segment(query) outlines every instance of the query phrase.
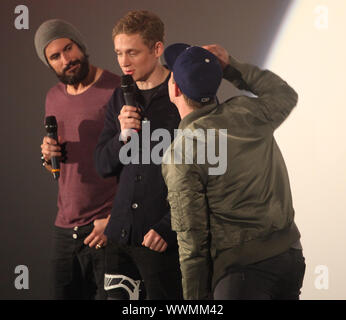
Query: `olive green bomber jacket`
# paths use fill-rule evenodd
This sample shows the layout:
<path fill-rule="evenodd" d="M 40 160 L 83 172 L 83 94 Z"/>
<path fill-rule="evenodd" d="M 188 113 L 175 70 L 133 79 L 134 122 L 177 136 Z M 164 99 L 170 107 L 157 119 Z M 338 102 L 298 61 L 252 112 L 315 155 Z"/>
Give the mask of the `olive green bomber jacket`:
<path fill-rule="evenodd" d="M 287 250 L 301 236 L 294 222 L 294 212 L 287 170 L 281 153 L 273 135 L 274 130 L 286 119 L 297 102 L 297 94 L 286 82 L 273 73 L 249 64 L 241 63 L 230 57 L 230 66 L 224 70 L 224 77 L 240 89 L 247 89 L 257 97 L 237 96 L 219 105 L 213 104 L 194 111 L 186 116 L 179 125 L 179 129 L 184 130 L 177 137 L 165 154 L 162 165 L 162 172 L 168 188 L 168 198 L 171 208 L 171 219 L 172 227 L 177 233 L 185 299 L 205 299 L 230 266 L 244 265 L 265 259 Z M 201 160 L 203 153 L 208 160 L 209 147 L 219 155 L 219 173 L 211 171 L 217 164 Z M 203 139 L 202 135 L 212 128 L 216 129 L 214 146 L 210 145 L 207 135 Z M 186 129 L 203 134 L 194 136 L 186 133 Z M 192 142 L 188 148 L 194 149 L 189 153 L 183 148 Z M 173 161 L 178 153 L 182 161 Z M 204 144 L 206 149 L 197 149 Z M 171 161 L 167 160 L 168 155 Z"/>

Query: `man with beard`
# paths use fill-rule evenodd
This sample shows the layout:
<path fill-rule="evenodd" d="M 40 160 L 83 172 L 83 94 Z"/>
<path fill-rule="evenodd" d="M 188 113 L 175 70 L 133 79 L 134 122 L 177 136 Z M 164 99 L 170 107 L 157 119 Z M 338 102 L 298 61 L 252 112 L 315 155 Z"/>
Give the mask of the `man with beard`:
<path fill-rule="evenodd" d="M 52 285 L 53 299 L 104 299 L 104 249 L 107 239 L 103 232 L 108 221 L 116 188 L 116 182 L 114 178 L 104 180 L 99 177 L 94 169 L 93 152 L 104 123 L 104 116 L 106 105 L 114 89 L 120 82 L 118 76 L 89 64 L 86 47 L 79 32 L 70 24 L 60 19 L 53 19 L 45 22 L 39 27 L 35 35 L 35 45 L 37 53 L 40 59 L 55 72 L 60 81 L 57 85 L 50 89 L 46 98 L 45 116 L 55 116 L 57 120 L 59 141 L 44 136 L 41 148 L 43 165 L 51 171 L 51 157 L 61 157 L 65 159 L 61 165 L 59 182 L 58 209 L 53 234 Z"/>

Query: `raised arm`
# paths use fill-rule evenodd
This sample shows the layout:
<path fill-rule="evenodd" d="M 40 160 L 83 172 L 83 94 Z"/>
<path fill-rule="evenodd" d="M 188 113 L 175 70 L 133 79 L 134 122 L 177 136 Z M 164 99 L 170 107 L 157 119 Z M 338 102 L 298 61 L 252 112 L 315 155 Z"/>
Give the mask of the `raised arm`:
<path fill-rule="evenodd" d="M 279 76 L 268 70 L 263 70 L 256 66 L 249 64 L 240 62 L 228 54 L 227 50 L 218 45 L 208 45 L 203 47 L 217 56 L 224 71 L 224 78 L 232 83 L 236 87 L 241 90 L 246 90 L 251 92 L 257 96 L 254 104 L 250 103 L 246 104 L 247 108 L 263 121 L 269 122 L 274 130 L 286 119 L 297 103 L 298 97 L 297 93 L 283 80 Z"/>

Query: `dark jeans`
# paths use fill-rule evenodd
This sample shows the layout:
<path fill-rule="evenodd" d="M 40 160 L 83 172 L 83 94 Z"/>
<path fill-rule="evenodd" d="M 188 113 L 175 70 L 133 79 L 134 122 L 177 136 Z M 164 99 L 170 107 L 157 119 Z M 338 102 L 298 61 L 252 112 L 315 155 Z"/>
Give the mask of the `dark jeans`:
<path fill-rule="evenodd" d="M 129 294 L 125 291 L 129 289 L 133 290 L 133 280 L 138 282 L 143 280 L 146 294 L 146 299 L 151 300 L 163 300 L 167 299 L 176 300 L 183 300 L 182 293 L 181 274 L 180 270 L 178 249 L 169 249 L 162 253 L 155 252 L 145 247 L 139 247 L 123 245 L 119 245 L 114 243 L 108 242 L 106 249 L 106 273 L 105 282 L 110 275 L 118 275 L 120 279 L 113 279 L 114 280 L 112 289 L 107 290 L 107 294 L 109 299 L 125 300 L 130 298 Z M 143 288 L 139 298 L 144 299 Z M 111 287 L 112 278 L 108 280 L 108 285 Z M 126 290 L 124 288 L 126 285 Z"/>
<path fill-rule="evenodd" d="M 90 234 L 93 228 L 93 223 L 83 226 L 69 229 L 61 228 L 55 226 L 53 232 L 52 269 L 52 297 L 57 300 L 66 299 L 106 299 L 106 294 L 104 290 L 105 252 L 104 248 L 99 249 L 91 248 L 83 243 L 84 239 Z"/>
<path fill-rule="evenodd" d="M 230 268 L 229 273 L 219 281 L 214 291 L 214 299 L 237 300 L 299 300 L 300 290 L 302 286 L 305 272 L 305 260 L 302 254 L 302 250 L 298 250 L 292 248 L 281 254 L 259 262 L 245 266 L 236 268 Z"/>

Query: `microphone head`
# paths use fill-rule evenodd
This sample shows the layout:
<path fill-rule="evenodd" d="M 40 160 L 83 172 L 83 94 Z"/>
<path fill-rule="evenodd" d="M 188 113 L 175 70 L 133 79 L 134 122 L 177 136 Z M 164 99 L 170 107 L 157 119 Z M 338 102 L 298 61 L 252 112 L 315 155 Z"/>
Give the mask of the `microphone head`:
<path fill-rule="evenodd" d="M 57 122 L 55 116 L 47 116 L 45 120 L 45 126 L 47 133 L 56 133 L 57 131 Z"/>
<path fill-rule="evenodd" d="M 121 87 L 124 92 L 132 92 L 134 89 L 134 81 L 131 75 L 122 75 L 121 78 Z"/>

